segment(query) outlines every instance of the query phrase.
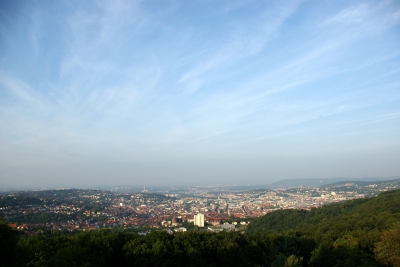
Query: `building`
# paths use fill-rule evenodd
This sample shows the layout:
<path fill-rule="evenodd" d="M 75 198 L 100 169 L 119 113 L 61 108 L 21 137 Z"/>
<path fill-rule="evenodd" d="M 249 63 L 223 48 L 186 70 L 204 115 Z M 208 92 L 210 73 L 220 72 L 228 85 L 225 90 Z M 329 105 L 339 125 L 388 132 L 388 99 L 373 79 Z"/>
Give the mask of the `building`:
<path fill-rule="evenodd" d="M 173 230 L 176 232 L 186 232 L 187 230 L 188 229 L 184 227 L 180 227 Z"/>
<path fill-rule="evenodd" d="M 200 213 L 196 214 L 198 215 L 194 215 L 194 225 L 201 227 L 204 227 L 204 214 Z"/>
<path fill-rule="evenodd" d="M 231 224 L 223 224 L 222 223 L 221 228 L 227 231 L 235 231 L 235 225 Z"/>
<path fill-rule="evenodd" d="M 212 232 L 216 232 L 217 233 L 223 231 L 223 229 L 222 228 L 218 228 L 208 227 L 208 230 Z"/>

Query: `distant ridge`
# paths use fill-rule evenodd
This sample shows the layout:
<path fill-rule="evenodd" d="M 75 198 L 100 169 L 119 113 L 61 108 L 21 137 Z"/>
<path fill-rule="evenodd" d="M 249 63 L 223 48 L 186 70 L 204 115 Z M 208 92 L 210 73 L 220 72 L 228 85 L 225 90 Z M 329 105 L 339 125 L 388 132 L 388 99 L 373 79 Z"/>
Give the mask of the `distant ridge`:
<path fill-rule="evenodd" d="M 365 177 L 359 178 L 339 177 L 322 179 L 314 178 L 285 179 L 269 184 L 269 186 L 274 187 L 298 187 L 302 186 L 309 187 L 307 186 L 316 187 L 325 186 L 337 183 L 344 182 L 379 182 L 400 179 L 400 176 L 393 177 Z"/>
<path fill-rule="evenodd" d="M 400 179 L 390 179 L 392 180 L 374 181 L 342 181 L 326 185 L 324 186 L 328 187 L 332 187 L 343 186 L 350 184 L 348 183 L 353 184 L 359 186 L 366 186 L 375 184 L 379 185 L 386 184 L 400 183 Z"/>

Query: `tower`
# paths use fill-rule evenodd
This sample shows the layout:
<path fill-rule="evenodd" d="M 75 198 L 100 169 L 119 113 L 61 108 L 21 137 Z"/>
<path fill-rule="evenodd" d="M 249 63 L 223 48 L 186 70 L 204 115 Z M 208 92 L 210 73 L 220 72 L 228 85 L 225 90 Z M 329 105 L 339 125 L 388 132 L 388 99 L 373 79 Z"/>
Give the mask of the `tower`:
<path fill-rule="evenodd" d="M 198 215 L 194 215 L 194 225 L 201 227 L 204 227 L 204 214 L 200 213 L 196 214 Z"/>

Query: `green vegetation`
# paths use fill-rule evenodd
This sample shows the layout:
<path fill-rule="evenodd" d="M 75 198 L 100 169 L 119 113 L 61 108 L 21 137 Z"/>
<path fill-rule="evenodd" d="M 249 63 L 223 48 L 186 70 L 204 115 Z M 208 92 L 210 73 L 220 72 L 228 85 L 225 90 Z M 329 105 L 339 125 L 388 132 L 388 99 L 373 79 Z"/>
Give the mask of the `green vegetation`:
<path fill-rule="evenodd" d="M 381 241 L 375 245 L 375 252 L 377 259 L 386 264 L 391 264 L 396 267 L 400 267 L 400 225 L 398 222 L 393 229 L 383 231 Z"/>
<path fill-rule="evenodd" d="M 39 199 L 35 197 L 25 196 L 14 196 L 16 197 L 10 196 L 0 196 L 0 207 L 7 207 L 22 206 L 26 206 L 41 205 L 43 202 Z"/>
<path fill-rule="evenodd" d="M 33 213 L 31 214 L 17 216 L 13 218 L 13 222 L 20 224 L 25 223 L 34 224 L 38 223 L 57 222 L 61 222 L 69 220 L 77 220 L 77 218 L 76 214 L 74 215 L 57 214 L 53 213 Z"/>
<path fill-rule="evenodd" d="M 293 230 L 306 232 L 311 231 L 315 234 L 322 234 L 327 233 L 339 235 L 342 233 L 350 231 L 366 231 L 387 229 L 392 226 L 395 222 L 400 221 L 400 190 L 395 190 L 381 193 L 378 197 L 352 200 L 328 205 L 318 208 L 314 208 L 309 211 L 292 209 L 275 211 L 264 216 L 256 219 L 249 225 L 247 233 L 252 234 L 266 232 Z"/>
<path fill-rule="evenodd" d="M 10 258 L 3 266 L 131 266 L 248 266 L 260 265 L 267 266 L 276 261 L 283 259 L 284 263 L 295 264 L 286 266 L 298 266 L 303 254 L 309 259 L 314 245 L 313 241 L 306 238 L 275 235 L 248 236 L 238 233 L 223 233 L 215 234 L 204 231 L 200 232 L 190 231 L 171 235 L 164 231 L 153 231 L 145 235 L 139 235 L 135 233 L 103 231 L 82 232 L 72 235 L 59 234 L 52 236 L 38 235 L 21 238 L 8 247 Z M 8 234 L 14 231 L 4 228 Z"/>
<path fill-rule="evenodd" d="M 280 210 L 254 220 L 248 227 L 247 233 L 229 232 L 213 233 L 193 230 L 179 233 L 169 234 L 165 231 L 151 231 L 146 235 L 120 230 L 85 231 L 74 234 L 57 233 L 27 236 L 19 235 L 4 223 L 0 221 L 0 266 L 293 266 L 400 266 L 400 190 L 383 193 L 374 198 L 360 199 L 329 205 L 308 211 L 294 210 Z"/>

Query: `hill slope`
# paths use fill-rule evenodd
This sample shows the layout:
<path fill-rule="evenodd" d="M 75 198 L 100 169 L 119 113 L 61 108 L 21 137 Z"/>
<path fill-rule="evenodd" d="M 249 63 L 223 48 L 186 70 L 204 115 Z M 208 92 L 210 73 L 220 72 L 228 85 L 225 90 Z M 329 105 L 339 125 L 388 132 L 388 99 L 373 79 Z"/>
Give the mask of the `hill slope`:
<path fill-rule="evenodd" d="M 319 179 L 315 178 L 308 178 L 290 179 L 286 179 L 282 180 L 269 184 L 269 186 L 274 187 L 296 187 L 305 186 L 305 187 L 309 186 L 314 187 L 329 186 L 330 184 L 344 182 L 348 181 L 355 182 L 376 182 L 387 181 L 397 179 L 399 179 L 400 177 L 397 176 L 393 177 L 373 177 L 353 178 L 345 177 L 327 178 L 323 178 Z"/>
<path fill-rule="evenodd" d="M 363 199 L 357 199 L 338 203 L 330 204 L 320 208 L 314 208 L 309 211 L 301 210 L 281 210 L 270 213 L 256 219 L 248 226 L 247 233 L 251 234 L 264 232 L 283 231 L 290 230 L 319 232 L 324 233 L 328 231 L 338 232 L 349 231 L 353 231 L 359 229 L 376 229 L 380 230 L 390 228 L 395 221 L 400 221 L 400 190 L 395 190 L 382 193 L 376 197 Z"/>

